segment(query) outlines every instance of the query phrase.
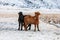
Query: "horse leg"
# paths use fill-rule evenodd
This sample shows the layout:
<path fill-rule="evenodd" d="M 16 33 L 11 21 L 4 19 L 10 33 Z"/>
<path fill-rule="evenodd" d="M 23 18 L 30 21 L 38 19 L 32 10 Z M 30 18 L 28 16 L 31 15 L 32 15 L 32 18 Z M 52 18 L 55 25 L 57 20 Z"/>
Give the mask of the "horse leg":
<path fill-rule="evenodd" d="M 20 23 L 19 21 L 19 26 L 18 30 L 20 30 Z"/>
<path fill-rule="evenodd" d="M 36 24 L 35 27 L 34 31 L 36 31 Z"/>
<path fill-rule="evenodd" d="M 28 25 L 29 29 L 28 30 L 32 29 L 31 28 L 31 24 Z"/>
<path fill-rule="evenodd" d="M 21 23 L 21 31 L 23 27 L 23 23 Z"/>
<path fill-rule="evenodd" d="M 27 31 L 27 26 L 24 22 L 24 30 Z"/>
<path fill-rule="evenodd" d="M 25 31 L 27 31 L 27 25 L 25 25 Z"/>
<path fill-rule="evenodd" d="M 37 26 L 38 31 L 40 31 L 39 28 L 38 23 Z"/>

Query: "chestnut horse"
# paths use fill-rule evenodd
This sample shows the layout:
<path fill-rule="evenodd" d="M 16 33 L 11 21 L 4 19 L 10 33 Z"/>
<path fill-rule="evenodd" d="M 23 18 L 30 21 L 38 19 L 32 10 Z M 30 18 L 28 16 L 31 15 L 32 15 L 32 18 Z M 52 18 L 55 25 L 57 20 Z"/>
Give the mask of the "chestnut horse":
<path fill-rule="evenodd" d="M 30 24 L 34 24 L 35 26 L 34 31 L 36 31 L 36 26 L 39 32 L 40 31 L 39 28 L 38 24 L 39 26 L 39 17 L 40 13 L 39 12 L 35 12 L 35 16 L 31 16 L 29 15 L 24 17 L 24 27 L 26 32 L 27 30 L 27 25 Z"/>
<path fill-rule="evenodd" d="M 18 30 L 20 30 L 21 27 L 21 31 L 22 30 L 24 23 L 24 17 L 28 15 L 23 15 L 23 13 L 21 12 L 18 13 L 19 16 L 18 20 L 19 26 Z M 31 28 L 31 24 L 27 25 L 29 26 L 29 31 Z M 20 25 L 21 25 L 21 26 L 20 27 Z"/>

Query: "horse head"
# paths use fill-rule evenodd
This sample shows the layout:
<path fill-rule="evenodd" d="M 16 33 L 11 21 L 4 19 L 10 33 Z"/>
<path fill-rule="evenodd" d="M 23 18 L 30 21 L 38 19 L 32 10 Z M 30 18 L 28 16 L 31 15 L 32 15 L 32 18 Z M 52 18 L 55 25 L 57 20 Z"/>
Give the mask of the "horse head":
<path fill-rule="evenodd" d="M 22 12 L 17 13 L 20 15 L 23 15 Z"/>

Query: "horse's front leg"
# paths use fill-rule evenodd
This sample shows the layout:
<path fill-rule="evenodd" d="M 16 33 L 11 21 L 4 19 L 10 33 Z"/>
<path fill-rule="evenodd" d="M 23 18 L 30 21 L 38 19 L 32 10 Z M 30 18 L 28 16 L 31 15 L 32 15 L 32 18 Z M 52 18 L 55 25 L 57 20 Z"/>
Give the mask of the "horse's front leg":
<path fill-rule="evenodd" d="M 35 26 L 34 31 L 36 31 L 36 25 L 34 23 Z"/>
<path fill-rule="evenodd" d="M 19 24 L 18 30 L 20 30 L 20 21 Z"/>
<path fill-rule="evenodd" d="M 27 26 L 28 25 L 24 24 L 24 30 L 27 31 Z"/>
<path fill-rule="evenodd" d="M 39 25 L 37 23 L 37 28 L 39 32 L 40 30 L 39 29 Z"/>
<path fill-rule="evenodd" d="M 21 23 L 21 31 L 23 28 L 23 23 Z"/>

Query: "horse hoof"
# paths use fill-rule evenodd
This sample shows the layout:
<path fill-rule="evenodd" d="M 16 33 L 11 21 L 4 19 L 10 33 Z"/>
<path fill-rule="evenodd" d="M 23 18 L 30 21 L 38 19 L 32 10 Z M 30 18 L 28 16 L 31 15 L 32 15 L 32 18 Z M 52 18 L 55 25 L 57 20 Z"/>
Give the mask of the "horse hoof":
<path fill-rule="evenodd" d="M 22 29 L 21 28 L 21 30 L 22 30 Z"/>
<path fill-rule="evenodd" d="M 18 30 L 20 30 L 19 28 Z"/>
<path fill-rule="evenodd" d="M 38 31 L 40 31 L 39 29 Z"/>
<path fill-rule="evenodd" d="M 36 31 L 35 29 L 34 32 Z"/>
<path fill-rule="evenodd" d="M 31 28 L 27 29 L 30 30 L 30 29 Z"/>
<path fill-rule="evenodd" d="M 26 29 L 25 31 L 27 31 Z"/>
<path fill-rule="evenodd" d="M 27 31 L 27 29 L 24 30 Z"/>

